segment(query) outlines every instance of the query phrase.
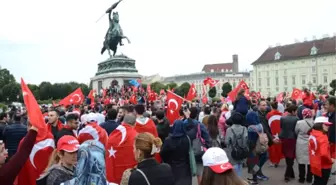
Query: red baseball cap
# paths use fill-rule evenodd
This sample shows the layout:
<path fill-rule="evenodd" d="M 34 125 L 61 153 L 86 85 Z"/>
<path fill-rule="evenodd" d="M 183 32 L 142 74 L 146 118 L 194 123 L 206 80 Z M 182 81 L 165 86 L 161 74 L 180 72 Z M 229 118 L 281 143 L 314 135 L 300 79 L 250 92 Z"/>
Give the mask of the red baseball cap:
<path fill-rule="evenodd" d="M 78 141 L 74 136 L 68 135 L 64 135 L 66 136 L 63 136 L 58 140 L 57 145 L 57 150 L 60 151 L 62 150 L 66 152 L 73 153 L 71 152 L 75 152 L 79 149 L 79 145 L 80 146 Z"/>
<path fill-rule="evenodd" d="M 202 157 L 203 162 L 203 166 L 208 166 L 213 171 L 216 173 L 223 173 L 233 168 L 232 164 L 230 163 L 225 151 L 223 149 L 216 147 L 212 147 L 207 150 Z"/>

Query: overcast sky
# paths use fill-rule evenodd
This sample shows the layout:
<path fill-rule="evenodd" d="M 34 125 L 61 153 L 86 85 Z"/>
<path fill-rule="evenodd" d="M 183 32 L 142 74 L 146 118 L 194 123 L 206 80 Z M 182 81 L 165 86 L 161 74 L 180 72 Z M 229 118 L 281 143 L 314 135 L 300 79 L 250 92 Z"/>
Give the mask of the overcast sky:
<path fill-rule="evenodd" d="M 253 68 L 249 65 L 260 56 L 265 49 L 270 45 L 294 43 L 294 39 L 302 40 L 306 37 L 311 40 L 315 34 L 318 39 L 324 34 L 333 35 L 336 30 L 336 0 L 284 0 L 280 1 L 270 0 L 237 0 L 233 1 L 223 0 L 124 0 L 116 9 L 119 13 L 121 26 L 132 43 L 128 44 L 124 41 L 125 45 L 119 51 L 130 57 L 135 59 L 137 68 L 142 75 L 151 75 L 157 73 L 163 76 L 200 72 L 204 64 L 228 62 L 232 62 L 232 54 L 239 54 L 239 67 L 241 71 Z M 100 51 L 108 25 L 108 16 L 103 17 L 97 24 L 96 21 L 115 0 L 101 0 L 97 1 L 85 0 L 1 0 L 0 5 L 0 66 L 9 69 L 15 76 L 18 82 L 21 76 L 29 83 L 39 83 L 43 81 L 60 82 L 74 81 L 87 83 L 97 70 L 97 64 L 108 57 L 107 53 L 101 57 Z"/>

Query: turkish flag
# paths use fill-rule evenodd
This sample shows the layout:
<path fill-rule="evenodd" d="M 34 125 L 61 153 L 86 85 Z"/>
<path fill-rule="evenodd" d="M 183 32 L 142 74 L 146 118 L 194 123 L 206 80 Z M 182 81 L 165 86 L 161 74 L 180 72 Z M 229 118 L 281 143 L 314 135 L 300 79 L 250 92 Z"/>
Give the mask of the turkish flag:
<path fill-rule="evenodd" d="M 238 85 L 237 84 L 237 88 L 236 86 L 232 91 L 228 93 L 228 95 L 232 101 L 235 101 L 237 95 L 240 89 L 244 89 L 246 93 L 247 90 L 249 90 L 249 88 L 245 81 L 241 80 L 243 81 L 240 81 Z"/>
<path fill-rule="evenodd" d="M 276 97 L 276 101 L 280 103 L 281 102 L 283 101 L 283 92 L 279 93 Z"/>
<path fill-rule="evenodd" d="M 133 95 L 131 96 L 129 102 L 135 105 L 137 104 L 137 98 L 135 94 L 131 94 Z"/>
<path fill-rule="evenodd" d="M 179 111 L 183 102 L 183 98 L 170 91 L 167 91 L 167 111 L 166 116 L 167 114 L 167 119 L 169 120 L 171 124 L 173 124 L 175 120 L 179 118 Z"/>
<path fill-rule="evenodd" d="M 62 105 L 66 107 L 66 106 L 74 104 L 72 105 L 79 105 L 83 103 L 84 101 L 84 96 L 82 92 L 81 88 L 77 88 L 77 89 L 64 98 L 59 102 L 59 105 Z"/>
<path fill-rule="evenodd" d="M 210 77 L 207 77 L 203 82 L 204 85 L 210 85 L 211 88 L 215 87 L 217 84 L 218 82 L 219 84 L 219 80 L 215 80 Z"/>
<path fill-rule="evenodd" d="M 261 97 L 261 93 L 259 92 L 257 92 L 257 98 L 260 99 Z"/>
<path fill-rule="evenodd" d="M 160 90 L 160 95 L 161 95 L 165 94 L 165 90 L 163 89 Z"/>
<path fill-rule="evenodd" d="M 35 143 L 31 152 L 29 156 L 29 161 L 28 159 L 17 177 L 17 181 L 18 185 L 36 185 L 36 180 L 45 169 L 48 163 L 48 160 L 55 147 L 54 139 L 52 134 L 47 131 L 47 125 L 46 125 L 41 111 L 34 96 L 28 87 L 25 83 L 23 79 L 21 79 L 21 87 L 25 105 L 27 110 L 29 122 L 34 126 L 38 128 L 38 134 Z"/>
<path fill-rule="evenodd" d="M 111 183 L 120 184 L 121 179 L 124 171 L 129 168 L 133 168 L 137 165 L 137 161 L 135 160 L 134 151 L 134 143 L 136 135 L 138 134 L 134 128 L 128 124 L 122 123 L 110 134 L 106 148 L 105 163 L 106 161 L 106 177 L 108 182 Z"/>
<path fill-rule="evenodd" d="M 190 101 L 191 101 L 195 98 L 197 93 L 196 92 L 195 84 L 192 84 L 190 87 L 189 91 L 187 95 L 187 98 L 186 99 Z"/>
<path fill-rule="evenodd" d="M 322 138 L 318 136 L 321 134 L 317 132 L 320 132 L 313 129 L 310 136 L 309 135 L 308 143 L 308 147 L 310 166 L 312 174 L 322 177 L 322 173 L 321 166 L 322 165 L 321 158 L 320 147 L 318 144 L 318 139 Z"/>
<path fill-rule="evenodd" d="M 92 108 L 95 104 L 95 90 L 91 90 L 89 93 L 88 97 L 91 101 L 91 106 Z"/>
<path fill-rule="evenodd" d="M 150 84 L 148 84 L 147 87 L 147 93 L 151 94 L 150 93 L 152 92 Z"/>
<path fill-rule="evenodd" d="M 91 123 L 86 124 L 84 128 L 79 131 L 78 136 L 78 140 L 80 144 L 88 140 L 95 140 L 100 141 L 106 148 L 108 137 L 106 130 L 101 127 L 96 123 L 95 122 L 91 122 Z"/>
<path fill-rule="evenodd" d="M 273 110 L 267 114 L 266 117 L 271 130 L 271 133 L 275 139 L 279 139 L 279 136 L 278 136 L 281 130 L 280 124 L 280 120 L 282 115 L 282 113 L 276 110 Z M 269 151 L 268 149 L 270 155 L 269 156 L 270 161 L 274 164 L 279 164 L 280 160 L 285 156 L 283 156 L 282 145 L 281 143 L 277 143 L 279 144 L 274 144 L 269 147 Z"/>
<path fill-rule="evenodd" d="M 21 87 L 24 101 L 28 115 L 29 122 L 38 129 L 37 141 L 38 140 L 46 138 L 48 133 L 47 126 L 45 123 L 45 121 L 40 108 L 34 96 L 22 78 L 21 79 Z"/>
<path fill-rule="evenodd" d="M 203 104 L 206 104 L 208 101 L 207 95 L 204 84 L 202 87 L 202 100 Z"/>
<path fill-rule="evenodd" d="M 302 97 L 302 91 L 300 89 L 294 88 L 292 92 L 291 98 L 295 100 L 303 98 Z"/>

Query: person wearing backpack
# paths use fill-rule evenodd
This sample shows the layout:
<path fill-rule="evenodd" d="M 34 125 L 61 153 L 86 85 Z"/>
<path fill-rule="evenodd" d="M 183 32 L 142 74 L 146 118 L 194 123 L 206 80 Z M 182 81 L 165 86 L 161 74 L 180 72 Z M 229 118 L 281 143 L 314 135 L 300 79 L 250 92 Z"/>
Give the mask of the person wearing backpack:
<path fill-rule="evenodd" d="M 248 142 L 248 132 L 246 127 L 242 125 L 244 121 L 244 117 L 241 113 L 236 113 L 231 116 L 231 119 L 233 123 L 233 125 L 227 129 L 226 135 L 225 138 L 225 143 L 227 147 L 226 151 L 231 164 L 234 165 L 234 168 L 238 176 L 242 176 L 242 165 L 243 161 L 247 158 L 249 153 Z"/>

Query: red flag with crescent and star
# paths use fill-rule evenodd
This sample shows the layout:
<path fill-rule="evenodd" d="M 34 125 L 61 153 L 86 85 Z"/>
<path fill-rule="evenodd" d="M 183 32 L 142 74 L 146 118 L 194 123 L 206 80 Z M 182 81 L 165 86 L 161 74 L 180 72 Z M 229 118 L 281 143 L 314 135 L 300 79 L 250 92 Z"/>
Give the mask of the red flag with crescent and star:
<path fill-rule="evenodd" d="M 175 120 L 179 118 L 179 111 L 183 102 L 183 98 L 170 91 L 167 91 L 167 114 L 166 112 L 167 118 L 170 122 L 170 124 L 173 124 Z"/>
<path fill-rule="evenodd" d="M 204 79 L 203 84 L 206 85 L 210 85 L 211 88 L 215 87 L 219 82 L 219 80 L 215 80 L 210 77 L 206 77 L 208 78 Z"/>
<path fill-rule="evenodd" d="M 45 124 L 44 118 L 35 98 L 23 79 L 21 79 L 21 87 L 25 105 L 27 110 L 29 122 L 34 126 L 38 128 L 38 134 L 34 145 L 28 159 L 25 164 L 22 168 L 16 179 L 17 185 L 35 185 L 37 180 L 47 166 L 49 158 L 53 151 L 55 147 L 54 139 L 52 134 L 47 130 L 47 124 Z M 22 140 L 19 145 L 20 148 Z"/>
<path fill-rule="evenodd" d="M 107 181 L 110 183 L 120 184 L 121 179 L 124 171 L 129 168 L 134 168 L 137 164 L 134 154 L 134 141 L 137 134 L 138 134 L 134 128 L 128 124 L 123 123 L 117 127 L 109 136 L 107 145 L 106 150 L 105 160 L 106 164 L 106 173 Z"/>
<path fill-rule="evenodd" d="M 282 113 L 277 110 L 273 110 L 267 114 L 266 117 L 268 121 L 269 126 L 271 130 L 271 134 L 273 135 L 273 138 L 279 140 L 279 136 L 281 129 L 280 124 L 280 120 L 282 116 Z M 284 156 L 283 157 L 282 144 L 280 143 L 275 144 L 274 142 L 274 144 L 270 146 L 268 150 L 269 152 L 269 157 L 270 161 L 274 164 L 279 164 L 280 161 Z"/>
<path fill-rule="evenodd" d="M 59 102 L 59 105 L 67 106 L 70 105 L 78 105 L 82 104 L 84 100 L 84 96 L 82 92 L 81 88 L 77 88 L 77 89 L 64 98 Z"/>
<path fill-rule="evenodd" d="M 191 101 L 195 98 L 197 93 L 196 92 L 195 84 L 192 84 L 190 87 L 189 91 L 186 98 L 187 100 Z"/>
<path fill-rule="evenodd" d="M 237 86 L 230 92 L 228 94 L 228 98 L 229 96 L 231 100 L 234 101 L 235 101 L 237 95 L 240 89 L 244 89 L 245 91 L 245 92 L 249 90 L 249 88 L 247 84 L 244 80 L 241 80 Z"/>
<path fill-rule="evenodd" d="M 93 140 L 100 141 L 105 147 L 107 144 L 108 136 L 106 131 L 95 122 L 91 122 L 87 124 L 86 124 L 84 128 L 79 131 L 78 135 L 78 139 L 79 143 L 82 143 L 88 140 Z"/>
<path fill-rule="evenodd" d="M 319 135 L 321 135 L 322 134 L 318 133 L 320 131 L 312 130 L 311 134 L 309 137 L 308 141 L 308 146 L 309 158 L 310 162 L 311 172 L 315 175 L 322 177 L 321 166 L 321 158 L 320 151 L 319 153 L 320 148 L 318 144 Z"/>
<path fill-rule="evenodd" d="M 294 88 L 292 92 L 291 98 L 295 100 L 303 98 L 302 97 L 302 91 L 300 89 L 296 88 Z"/>

